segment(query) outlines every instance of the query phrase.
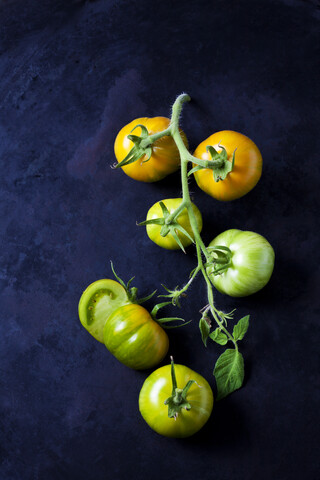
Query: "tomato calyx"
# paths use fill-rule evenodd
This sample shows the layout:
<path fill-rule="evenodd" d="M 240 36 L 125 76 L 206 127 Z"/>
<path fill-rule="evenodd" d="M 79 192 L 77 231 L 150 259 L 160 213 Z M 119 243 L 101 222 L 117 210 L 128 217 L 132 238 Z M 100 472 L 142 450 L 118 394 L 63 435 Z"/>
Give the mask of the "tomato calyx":
<path fill-rule="evenodd" d="M 126 291 L 128 298 L 129 302 L 132 303 L 140 305 L 153 297 L 157 291 L 157 290 L 154 291 L 149 295 L 145 297 L 139 299 L 138 296 L 138 289 L 135 287 L 130 287 L 131 284 L 135 277 L 132 277 L 127 283 L 127 285 L 116 273 L 113 264 L 112 260 L 111 263 L 111 268 L 114 275 L 118 282 L 123 286 Z"/>
<path fill-rule="evenodd" d="M 185 205 L 180 206 L 172 216 L 163 201 L 160 201 L 159 204 L 161 208 L 162 212 L 162 217 L 152 219 L 141 222 L 137 225 L 141 226 L 150 225 L 150 224 L 161 225 L 160 234 L 162 237 L 166 237 L 170 233 L 174 239 L 184 253 L 186 253 L 183 245 L 179 237 L 178 232 L 184 235 L 194 244 L 194 240 L 184 227 L 181 226 L 177 220 L 178 217 Z"/>
<path fill-rule="evenodd" d="M 207 262 L 205 265 L 209 274 L 217 275 L 221 274 L 228 269 L 231 265 L 232 252 L 228 247 L 224 246 L 215 246 L 213 247 L 207 247 L 207 249 L 211 258 L 211 262 Z"/>
<path fill-rule="evenodd" d="M 189 171 L 188 176 L 202 169 L 210 169 L 213 171 L 213 175 L 215 182 L 223 181 L 227 176 L 232 171 L 234 167 L 235 157 L 235 150 L 233 154 L 231 161 L 229 161 L 228 157 L 227 152 L 224 146 L 219 144 L 219 148 L 221 148 L 221 152 L 219 152 L 212 146 L 208 145 L 206 148 L 207 152 L 211 155 L 211 160 L 208 160 L 196 165 L 196 166 Z"/>
<path fill-rule="evenodd" d="M 168 417 L 176 420 L 178 416 L 182 409 L 184 409 L 188 411 L 192 408 L 190 403 L 188 402 L 186 397 L 189 389 L 196 381 L 194 380 L 189 380 L 183 389 L 177 387 L 177 383 L 175 373 L 173 357 L 171 356 L 171 367 L 172 389 L 172 395 L 165 400 L 164 404 L 168 406 Z"/>
<path fill-rule="evenodd" d="M 179 306 L 177 307 L 181 308 L 180 299 L 181 296 L 185 297 L 188 296 L 184 293 L 184 289 L 187 290 L 188 286 L 185 289 L 185 287 L 181 289 L 178 288 L 178 286 L 174 289 L 170 289 L 163 284 L 162 283 L 162 287 L 169 293 L 165 294 L 159 295 L 159 297 L 171 298 L 170 302 L 167 303 L 170 304 L 170 303 L 174 306 Z"/>
<path fill-rule="evenodd" d="M 134 145 L 123 160 L 114 166 L 114 168 L 120 168 L 135 162 L 144 157 L 146 157 L 141 161 L 144 163 L 150 160 L 152 153 L 152 142 L 144 141 L 149 137 L 149 133 L 147 128 L 143 124 L 138 124 L 130 131 L 133 132 L 138 126 L 141 130 L 140 136 L 134 135 L 128 135 L 127 137 L 130 141 L 134 143 Z"/>
<path fill-rule="evenodd" d="M 192 320 L 186 322 L 183 318 L 179 317 L 167 317 L 157 318 L 157 314 L 160 309 L 172 303 L 171 301 L 164 301 L 166 302 L 161 302 L 155 305 L 150 313 L 153 320 L 157 323 L 164 329 L 171 329 L 180 327 L 189 324 Z M 114 275 L 117 280 L 122 286 L 125 290 L 130 304 L 135 304 L 140 305 L 153 297 L 158 290 L 153 291 L 150 295 L 139 299 L 137 293 L 138 295 L 138 289 L 135 287 L 130 287 L 131 284 L 135 277 L 132 277 L 126 284 L 116 273 L 112 261 L 111 262 L 111 268 Z M 167 323 L 176 322 L 183 322 L 181 324 L 168 326 Z"/>

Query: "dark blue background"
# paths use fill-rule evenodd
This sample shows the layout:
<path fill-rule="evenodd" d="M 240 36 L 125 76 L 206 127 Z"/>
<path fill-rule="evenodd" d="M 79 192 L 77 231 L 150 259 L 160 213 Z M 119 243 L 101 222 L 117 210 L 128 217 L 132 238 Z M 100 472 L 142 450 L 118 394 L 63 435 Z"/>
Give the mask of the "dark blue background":
<path fill-rule="evenodd" d="M 199 1 L 101 1 L 90 2 L 14 0 L 0 2 L 0 117 L 1 189 L 1 411 L 1 480 L 123 479 L 127 478 L 227 480 L 317 478 L 319 470 L 317 424 L 317 353 L 319 346 L 317 331 L 319 263 L 318 221 L 319 135 L 317 34 L 320 22 L 315 0 Z M 190 183 L 194 201 L 203 213 L 205 242 L 227 228 L 255 230 L 269 239 L 276 252 L 276 268 L 268 287 L 254 296 L 238 300 L 216 294 L 217 305 L 225 311 L 237 307 L 237 315 L 251 313 L 251 326 L 241 348 L 247 365 L 245 387 L 215 406 L 211 419 L 200 434 L 186 440 L 169 440 L 155 434 L 139 416 L 138 394 L 148 372 L 133 372 L 120 364 L 79 325 L 76 306 L 84 288 L 98 278 L 111 277 L 110 258 L 123 278 L 134 276 L 143 295 L 164 284 L 173 287 L 184 282 L 196 261 L 193 248 L 188 253 L 164 251 L 150 242 L 136 222 L 144 219 L 150 206 L 160 199 L 181 196 L 179 173 L 154 185 L 135 182 L 120 171 L 112 171 L 114 138 L 121 127 L 138 116 L 168 116 L 175 97 L 185 90 L 193 101 L 184 108 L 182 123 L 192 148 L 216 130 L 233 129 L 250 136 L 260 148 L 264 159 L 263 177 L 255 189 L 243 198 L 230 203 L 219 203 Z M 214 389 L 213 366 L 223 348 L 212 343 L 205 350 L 198 331 L 199 310 L 206 302 L 204 284 L 199 278 L 178 313 L 194 323 L 170 333 L 171 351 L 177 363 L 186 364 L 206 377 Z"/>

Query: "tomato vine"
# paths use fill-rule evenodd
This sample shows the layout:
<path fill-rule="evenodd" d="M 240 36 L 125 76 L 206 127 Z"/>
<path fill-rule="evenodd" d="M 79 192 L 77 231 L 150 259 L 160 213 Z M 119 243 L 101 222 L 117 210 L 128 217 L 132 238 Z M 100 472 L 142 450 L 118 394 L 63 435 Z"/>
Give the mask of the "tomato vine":
<path fill-rule="evenodd" d="M 185 252 L 180 235 L 184 234 L 195 243 L 197 258 L 197 266 L 191 273 L 188 282 L 180 288 L 170 289 L 165 287 L 167 293 L 159 296 L 169 299 L 173 305 L 180 306 L 180 297 L 184 295 L 200 272 L 205 282 L 207 291 L 207 304 L 200 310 L 201 316 L 199 326 L 203 342 L 206 347 L 209 338 L 214 342 L 220 345 L 232 344 L 232 348 L 226 349 L 217 360 L 214 370 L 218 393 L 217 400 L 221 399 L 242 386 L 244 375 L 244 362 L 243 357 L 239 350 L 238 342 L 243 339 L 249 325 L 249 315 L 242 318 L 235 324 L 231 333 L 228 328 L 228 321 L 233 319 L 234 310 L 226 314 L 215 306 L 213 287 L 215 283 L 212 278 L 218 275 L 222 275 L 231 265 L 232 252 L 227 245 L 211 245 L 206 247 L 202 239 L 194 207 L 190 197 L 188 179 L 191 174 L 197 175 L 204 170 L 212 172 L 212 181 L 217 183 L 227 181 L 237 168 L 237 153 L 233 151 L 231 159 L 223 145 L 218 144 L 220 153 L 211 145 L 206 146 L 207 157 L 212 159 L 198 158 L 189 152 L 184 134 L 179 127 L 179 120 L 184 103 L 190 101 L 189 95 L 181 93 L 173 104 L 171 118 L 168 126 L 162 131 L 150 134 L 144 125 L 135 125 L 133 130 L 140 126 L 141 130 L 140 136 L 130 134 L 126 137 L 133 142 L 133 146 L 124 159 L 119 159 L 116 168 L 128 165 L 140 161 L 138 168 L 143 168 L 152 156 L 154 145 L 163 137 L 172 138 L 178 150 L 180 157 L 180 162 L 182 197 L 176 208 L 169 212 L 164 203 L 160 202 L 163 215 L 158 218 L 152 218 L 140 223 L 140 225 L 157 225 L 161 236 L 165 237 L 170 234 L 178 246 Z M 253 145 L 258 153 L 257 158 L 257 166 L 258 172 L 254 181 L 248 180 L 249 187 L 238 193 L 232 193 L 228 199 L 238 198 L 251 189 L 260 178 L 262 161 L 260 152 L 250 139 L 243 137 Z M 193 234 L 192 238 L 179 223 L 178 218 L 185 210 L 187 214 Z M 270 266 L 266 283 L 269 279 L 273 268 L 274 255 L 273 250 L 269 243 L 259 235 L 252 233 L 264 240 L 269 247 L 269 260 Z M 216 323 L 216 328 L 212 330 L 212 320 Z M 188 171 L 190 163 L 193 167 Z M 230 133 L 241 136 L 235 132 Z"/>

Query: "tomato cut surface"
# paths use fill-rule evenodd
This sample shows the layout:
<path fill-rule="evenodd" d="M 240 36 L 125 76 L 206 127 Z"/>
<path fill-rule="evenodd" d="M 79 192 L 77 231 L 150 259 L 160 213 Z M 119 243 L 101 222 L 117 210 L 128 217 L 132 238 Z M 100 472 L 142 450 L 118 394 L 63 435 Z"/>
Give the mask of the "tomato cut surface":
<path fill-rule="evenodd" d="M 82 324 L 94 338 L 103 343 L 103 328 L 108 318 L 116 309 L 125 304 L 129 303 L 126 291 L 118 282 L 110 279 L 102 279 L 96 281 L 88 286 L 81 296 L 78 309 L 80 321 Z"/>

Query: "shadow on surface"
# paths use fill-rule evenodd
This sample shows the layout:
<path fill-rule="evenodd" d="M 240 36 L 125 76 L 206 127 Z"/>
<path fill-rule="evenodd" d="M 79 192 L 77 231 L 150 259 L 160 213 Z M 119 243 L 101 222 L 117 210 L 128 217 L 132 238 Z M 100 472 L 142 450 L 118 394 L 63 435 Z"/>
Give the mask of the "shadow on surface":
<path fill-rule="evenodd" d="M 196 446 L 205 448 L 212 447 L 216 450 L 218 447 L 224 449 L 225 447 L 232 448 L 244 443 L 247 434 L 247 430 L 245 426 L 244 420 L 237 406 L 236 402 L 230 396 L 228 400 L 225 399 L 220 402 L 215 403 L 211 417 L 207 423 L 200 432 L 193 436 L 183 440 L 193 448 Z"/>

